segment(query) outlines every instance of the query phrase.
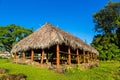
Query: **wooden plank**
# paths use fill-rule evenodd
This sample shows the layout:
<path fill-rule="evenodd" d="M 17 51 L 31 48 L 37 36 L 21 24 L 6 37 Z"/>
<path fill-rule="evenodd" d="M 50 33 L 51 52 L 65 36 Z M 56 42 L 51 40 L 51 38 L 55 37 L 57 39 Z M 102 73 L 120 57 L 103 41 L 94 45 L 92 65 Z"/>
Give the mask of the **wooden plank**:
<path fill-rule="evenodd" d="M 68 56 L 68 52 L 59 51 L 60 53 L 67 54 Z"/>
<path fill-rule="evenodd" d="M 83 56 L 83 54 L 79 54 L 79 56 Z"/>
<path fill-rule="evenodd" d="M 71 62 L 71 56 L 70 47 L 68 47 L 68 63 L 70 66 Z"/>
<path fill-rule="evenodd" d="M 66 59 L 60 58 L 58 59 L 61 60 L 67 60 L 67 57 Z M 57 60 L 57 58 L 53 58 L 53 60 Z"/>
<path fill-rule="evenodd" d="M 26 57 L 26 59 L 31 59 L 31 57 Z"/>
<path fill-rule="evenodd" d="M 59 50 L 60 52 L 59 44 L 57 44 L 56 49 L 56 67 L 59 67 L 60 63 L 60 57 Z"/>
<path fill-rule="evenodd" d="M 41 62 L 39 63 L 43 64 L 44 54 L 45 53 L 43 49 L 42 51 Z"/>
<path fill-rule="evenodd" d="M 63 51 L 60 51 L 60 53 L 69 55 L 68 52 L 63 52 Z M 78 56 L 77 54 L 71 53 L 70 55 L 73 55 L 73 56 Z M 79 56 L 80 56 L 80 55 Z"/>
<path fill-rule="evenodd" d="M 34 56 L 34 58 L 41 58 L 41 56 Z"/>
<path fill-rule="evenodd" d="M 78 55 L 76 54 L 71 54 L 69 55 L 75 56 L 79 56 L 79 53 Z"/>
<path fill-rule="evenodd" d="M 31 61 L 35 60 L 34 59 L 34 50 L 31 50 Z"/>
<path fill-rule="evenodd" d="M 80 64 L 79 52 L 77 48 L 76 52 L 77 56 L 77 63 Z"/>

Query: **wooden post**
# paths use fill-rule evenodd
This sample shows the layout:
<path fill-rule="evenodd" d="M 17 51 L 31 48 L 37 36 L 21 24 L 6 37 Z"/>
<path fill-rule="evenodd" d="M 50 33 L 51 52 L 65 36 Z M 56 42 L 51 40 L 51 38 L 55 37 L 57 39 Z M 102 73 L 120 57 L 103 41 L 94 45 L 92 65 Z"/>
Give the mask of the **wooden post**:
<path fill-rule="evenodd" d="M 94 62 L 95 61 L 95 57 L 93 52 L 92 57 Z"/>
<path fill-rule="evenodd" d="M 71 62 L 71 56 L 70 47 L 68 47 L 68 63 L 70 66 Z"/>
<path fill-rule="evenodd" d="M 34 50 L 31 50 L 31 61 L 35 60 L 34 59 Z"/>
<path fill-rule="evenodd" d="M 92 53 L 90 53 L 90 60 L 92 63 Z"/>
<path fill-rule="evenodd" d="M 48 53 L 46 53 L 46 64 L 48 64 Z"/>
<path fill-rule="evenodd" d="M 96 61 L 96 54 L 94 54 L 94 61 Z"/>
<path fill-rule="evenodd" d="M 23 53 L 23 60 L 25 60 L 25 53 L 23 51 L 22 55 Z"/>
<path fill-rule="evenodd" d="M 91 63 L 91 53 L 89 53 L 89 59 Z"/>
<path fill-rule="evenodd" d="M 80 64 L 80 61 L 78 49 L 77 50 L 76 52 L 77 56 L 77 63 Z"/>
<path fill-rule="evenodd" d="M 83 62 L 86 63 L 86 58 L 85 51 L 83 51 Z"/>
<path fill-rule="evenodd" d="M 42 51 L 42 55 L 41 60 L 41 64 L 43 64 L 44 54 L 45 53 L 43 49 Z"/>
<path fill-rule="evenodd" d="M 96 62 L 98 59 L 98 55 L 96 53 Z"/>
<path fill-rule="evenodd" d="M 58 68 L 60 64 L 60 57 L 59 50 L 60 52 L 59 44 L 57 44 L 56 49 L 56 67 Z"/>
<path fill-rule="evenodd" d="M 94 53 L 92 53 L 92 60 L 94 63 Z"/>
<path fill-rule="evenodd" d="M 93 61 L 92 54 L 93 53 L 90 54 L 91 58 L 91 63 Z"/>
<path fill-rule="evenodd" d="M 15 52 L 14 56 L 14 60 L 18 59 L 17 58 L 17 54 Z"/>
<path fill-rule="evenodd" d="M 87 52 L 87 60 L 89 64 L 90 62 L 90 61 L 89 58 L 90 60 L 89 52 Z"/>
<path fill-rule="evenodd" d="M 95 54 L 95 61 L 97 61 L 97 54 Z"/>

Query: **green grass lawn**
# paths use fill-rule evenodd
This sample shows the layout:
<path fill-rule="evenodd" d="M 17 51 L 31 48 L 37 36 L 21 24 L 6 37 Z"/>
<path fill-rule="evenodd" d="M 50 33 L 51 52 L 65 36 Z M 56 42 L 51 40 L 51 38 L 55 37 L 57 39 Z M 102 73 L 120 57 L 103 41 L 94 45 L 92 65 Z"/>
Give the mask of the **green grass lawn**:
<path fill-rule="evenodd" d="M 63 74 L 59 74 L 54 72 L 47 69 L 45 69 L 33 66 L 27 65 L 16 64 L 14 63 L 9 62 L 9 60 L 5 59 L 0 59 L 0 66 L 1 68 L 5 68 L 9 70 L 8 73 L 22 73 L 26 75 L 27 75 L 27 80 L 120 80 L 120 62 L 100 62 L 100 66 L 98 67 L 94 67 L 96 68 L 86 70 L 74 69 L 68 71 L 67 73 Z"/>

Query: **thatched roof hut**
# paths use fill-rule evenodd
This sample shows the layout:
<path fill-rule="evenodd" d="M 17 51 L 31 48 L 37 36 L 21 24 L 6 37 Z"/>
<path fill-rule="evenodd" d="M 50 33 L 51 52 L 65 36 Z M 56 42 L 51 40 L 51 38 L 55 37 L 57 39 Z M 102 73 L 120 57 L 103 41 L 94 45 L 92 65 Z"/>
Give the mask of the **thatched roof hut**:
<path fill-rule="evenodd" d="M 49 48 L 54 45 L 58 44 L 62 44 L 64 43 L 66 45 L 70 46 L 74 49 L 78 48 L 79 49 L 86 51 L 88 51 L 92 53 L 94 53 L 98 55 L 99 54 L 97 50 L 92 47 L 84 42 L 80 39 L 67 32 L 64 31 L 48 23 L 45 24 L 39 29 L 38 30 L 27 37 L 18 42 L 12 49 L 11 52 L 14 53 L 25 51 L 32 49 L 42 49 Z"/>

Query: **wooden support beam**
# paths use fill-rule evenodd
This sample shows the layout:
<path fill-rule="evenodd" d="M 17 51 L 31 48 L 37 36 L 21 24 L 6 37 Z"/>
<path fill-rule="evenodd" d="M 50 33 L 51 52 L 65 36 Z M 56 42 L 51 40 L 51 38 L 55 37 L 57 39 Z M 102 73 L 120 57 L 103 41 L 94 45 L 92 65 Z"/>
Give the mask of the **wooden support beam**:
<path fill-rule="evenodd" d="M 22 53 L 23 57 L 23 61 L 24 60 L 26 59 L 25 54 L 25 52 Z"/>
<path fill-rule="evenodd" d="M 31 61 L 35 60 L 34 59 L 34 50 L 31 50 Z"/>
<path fill-rule="evenodd" d="M 94 62 L 96 59 L 96 55 L 94 53 Z"/>
<path fill-rule="evenodd" d="M 98 59 L 98 55 L 96 53 L 96 62 Z"/>
<path fill-rule="evenodd" d="M 44 57 L 44 53 L 45 53 L 43 49 L 42 51 L 41 62 L 39 63 L 43 64 Z"/>
<path fill-rule="evenodd" d="M 70 66 L 71 62 L 71 54 L 70 47 L 68 47 L 68 63 Z"/>
<path fill-rule="evenodd" d="M 93 61 L 95 61 L 95 54 L 93 52 Z"/>
<path fill-rule="evenodd" d="M 97 61 L 97 54 L 95 54 L 95 61 Z"/>
<path fill-rule="evenodd" d="M 78 48 L 76 51 L 77 57 L 77 63 L 80 64 L 80 59 L 79 56 L 80 58 Z"/>
<path fill-rule="evenodd" d="M 95 61 L 95 56 L 93 52 L 92 55 L 93 61 Z"/>
<path fill-rule="evenodd" d="M 89 62 L 91 62 L 91 53 L 89 51 Z"/>
<path fill-rule="evenodd" d="M 59 54 L 60 50 L 59 44 L 57 44 L 56 49 L 56 67 L 58 68 L 60 64 L 60 52 Z"/>
<path fill-rule="evenodd" d="M 90 56 L 88 51 L 87 53 L 87 60 L 89 64 L 90 62 Z"/>
<path fill-rule="evenodd" d="M 86 63 L 86 58 L 85 51 L 83 51 L 83 62 Z"/>
<path fill-rule="evenodd" d="M 91 53 L 89 53 L 89 59 L 91 63 Z"/>
<path fill-rule="evenodd" d="M 48 64 L 48 53 L 46 53 L 46 64 Z"/>
<path fill-rule="evenodd" d="M 14 60 L 18 59 L 17 58 L 17 54 L 15 52 L 14 54 Z"/>
<path fill-rule="evenodd" d="M 94 61 L 94 57 L 92 52 L 91 56 L 92 62 Z"/>
<path fill-rule="evenodd" d="M 93 61 L 92 53 L 90 54 L 91 58 L 90 56 L 91 62 Z"/>

